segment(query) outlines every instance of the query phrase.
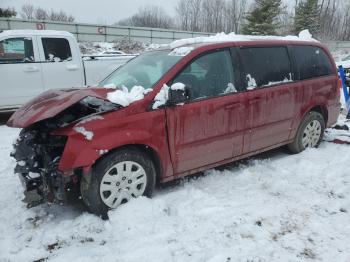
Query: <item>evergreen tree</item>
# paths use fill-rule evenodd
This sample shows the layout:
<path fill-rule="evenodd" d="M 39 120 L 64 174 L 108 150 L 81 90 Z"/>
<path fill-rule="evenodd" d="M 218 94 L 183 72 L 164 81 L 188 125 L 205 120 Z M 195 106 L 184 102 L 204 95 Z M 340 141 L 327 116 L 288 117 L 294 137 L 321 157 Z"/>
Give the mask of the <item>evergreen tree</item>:
<path fill-rule="evenodd" d="M 309 29 L 312 34 L 317 34 L 319 31 L 320 27 L 320 23 L 319 19 L 320 15 L 320 7 L 318 4 L 318 0 L 308 0 L 304 1 L 301 1 L 296 8 L 294 22 L 294 30 L 296 34 L 305 29 Z"/>
<path fill-rule="evenodd" d="M 0 17 L 3 17 L 8 18 L 13 17 L 17 15 L 16 11 L 14 9 L 6 8 L 8 9 L 0 8 Z"/>
<path fill-rule="evenodd" d="M 282 0 L 255 0 L 254 9 L 248 14 L 246 18 L 247 22 L 244 26 L 242 30 L 243 34 L 256 35 L 272 35 L 276 34 L 276 31 L 279 27 L 278 17 L 282 11 Z"/>

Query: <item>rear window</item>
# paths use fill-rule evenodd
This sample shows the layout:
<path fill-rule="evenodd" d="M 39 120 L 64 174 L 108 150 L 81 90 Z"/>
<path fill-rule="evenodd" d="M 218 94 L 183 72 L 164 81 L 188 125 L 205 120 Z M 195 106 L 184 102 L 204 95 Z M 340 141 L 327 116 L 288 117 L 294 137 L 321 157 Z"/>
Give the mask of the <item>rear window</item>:
<path fill-rule="evenodd" d="M 70 61 L 72 60 L 72 56 L 70 47 L 69 42 L 67 39 L 61 38 L 42 38 L 42 42 L 44 50 L 45 58 L 46 62 L 59 62 Z"/>
<path fill-rule="evenodd" d="M 296 60 L 297 65 L 299 70 L 299 76 L 301 80 L 308 79 L 321 76 L 325 76 L 333 74 L 333 68 L 329 58 L 324 51 L 320 48 L 312 46 L 294 46 L 294 52 Z"/>
<path fill-rule="evenodd" d="M 291 63 L 289 57 L 288 52 L 286 47 L 251 47 L 247 48 L 240 48 L 240 54 L 243 66 L 244 85 L 248 90 L 252 90 L 258 88 L 274 85 L 285 82 L 289 82 L 293 80 L 292 77 Z"/>

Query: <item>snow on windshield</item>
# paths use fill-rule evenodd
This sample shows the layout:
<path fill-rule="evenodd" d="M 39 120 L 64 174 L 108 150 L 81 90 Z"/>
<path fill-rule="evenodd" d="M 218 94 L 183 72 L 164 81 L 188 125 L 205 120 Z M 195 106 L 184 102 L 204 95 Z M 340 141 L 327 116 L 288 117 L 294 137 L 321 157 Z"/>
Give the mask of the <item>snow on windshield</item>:
<path fill-rule="evenodd" d="M 140 86 L 133 86 L 129 92 L 129 89 L 124 86 L 123 86 L 121 90 L 119 89 L 115 91 L 111 92 L 107 94 L 107 98 L 110 102 L 121 105 L 121 106 L 126 107 L 130 105 L 132 103 L 143 99 L 145 95 L 152 91 L 152 89 L 145 89 L 144 87 Z"/>

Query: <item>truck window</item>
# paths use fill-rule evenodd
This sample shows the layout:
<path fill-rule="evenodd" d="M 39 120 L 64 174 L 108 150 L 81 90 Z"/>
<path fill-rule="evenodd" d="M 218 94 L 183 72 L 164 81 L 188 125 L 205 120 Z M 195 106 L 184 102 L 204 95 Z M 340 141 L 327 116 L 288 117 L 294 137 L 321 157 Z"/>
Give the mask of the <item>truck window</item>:
<path fill-rule="evenodd" d="M 42 38 L 42 42 L 45 56 L 45 61 L 48 62 L 61 62 L 70 61 L 72 60 L 72 56 L 70 47 L 69 42 L 67 39 L 61 38 Z"/>
<path fill-rule="evenodd" d="M 35 61 L 34 56 L 32 39 L 30 38 L 11 38 L 1 41 L 0 42 L 0 63 L 26 63 L 33 62 Z"/>
<path fill-rule="evenodd" d="M 235 86 L 234 77 L 234 73 L 231 56 L 229 50 L 222 50 L 201 56 L 185 67 L 177 77 L 173 80 L 173 84 L 178 82 L 185 84 L 190 89 L 191 95 L 191 100 L 208 97 L 213 97 L 230 93 L 234 93 L 238 91 Z"/>
<path fill-rule="evenodd" d="M 328 57 L 322 49 L 317 47 L 311 46 L 294 46 L 294 52 L 299 70 L 299 74 L 300 80 L 308 79 L 316 77 L 329 75 L 333 74 L 333 68 L 331 63 Z"/>
<path fill-rule="evenodd" d="M 285 82 L 293 81 L 292 76 L 291 62 L 290 61 L 287 49 L 286 47 L 250 47 L 248 48 L 242 48 L 239 50 L 243 67 L 242 71 L 243 71 L 244 84 L 248 90 L 252 90 L 256 88 L 260 88 L 269 86 Z"/>

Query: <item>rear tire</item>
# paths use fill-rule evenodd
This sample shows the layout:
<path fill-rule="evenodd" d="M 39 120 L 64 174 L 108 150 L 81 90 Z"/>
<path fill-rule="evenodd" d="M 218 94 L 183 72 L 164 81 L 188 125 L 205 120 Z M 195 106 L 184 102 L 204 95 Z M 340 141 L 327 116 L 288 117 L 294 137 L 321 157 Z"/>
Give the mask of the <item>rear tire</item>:
<path fill-rule="evenodd" d="M 131 199 L 141 196 L 151 197 L 154 190 L 156 178 L 156 173 L 154 165 L 150 158 L 144 153 L 136 149 L 131 148 L 129 149 L 122 149 L 114 152 L 106 156 L 93 167 L 90 177 L 83 177 L 81 181 L 81 192 L 82 198 L 89 211 L 105 219 L 108 219 L 108 211 L 116 208 L 120 205 L 126 203 Z"/>
<path fill-rule="evenodd" d="M 319 113 L 314 111 L 310 111 L 304 118 L 299 127 L 298 131 L 294 140 L 291 144 L 287 145 L 290 152 L 295 154 L 299 153 L 303 151 L 308 147 L 318 147 L 322 140 L 325 129 L 325 121 L 323 116 Z"/>

